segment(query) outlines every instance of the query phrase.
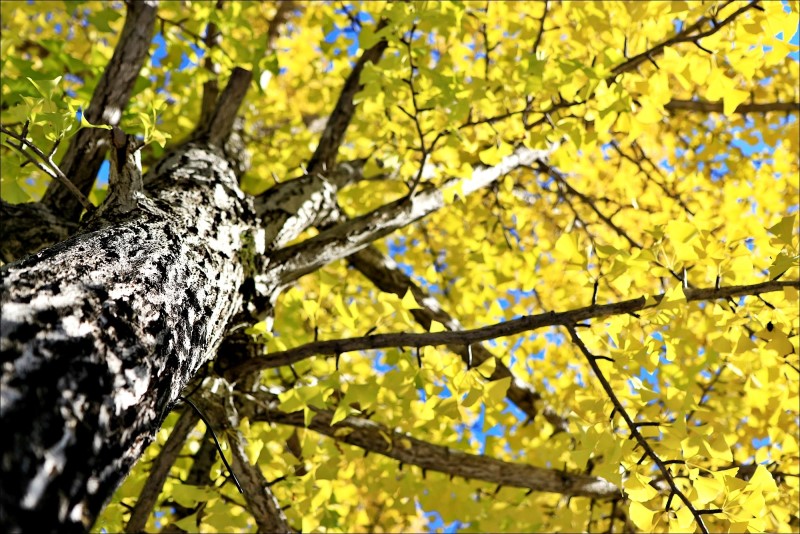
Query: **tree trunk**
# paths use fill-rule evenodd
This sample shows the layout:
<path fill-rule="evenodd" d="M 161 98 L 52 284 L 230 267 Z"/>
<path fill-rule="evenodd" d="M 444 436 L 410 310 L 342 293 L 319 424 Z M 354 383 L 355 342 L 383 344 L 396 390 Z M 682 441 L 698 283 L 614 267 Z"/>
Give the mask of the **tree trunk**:
<path fill-rule="evenodd" d="M 90 527 L 104 504 L 152 439 L 180 392 L 201 365 L 215 354 L 232 316 L 241 308 L 240 290 L 252 263 L 255 216 L 223 154 L 210 145 L 189 143 L 173 151 L 157 166 L 145 192 L 150 196 L 129 214 L 110 209 L 70 239 L 3 268 L 0 355 L 2 359 L 2 414 L 3 426 L 1 524 L 4 532 L 83 531 Z"/>

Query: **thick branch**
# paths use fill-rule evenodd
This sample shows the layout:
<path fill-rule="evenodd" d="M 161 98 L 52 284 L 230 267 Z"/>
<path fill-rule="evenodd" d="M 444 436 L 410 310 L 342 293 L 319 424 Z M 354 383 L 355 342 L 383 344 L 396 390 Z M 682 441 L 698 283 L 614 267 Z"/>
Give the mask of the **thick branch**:
<path fill-rule="evenodd" d="M 338 151 L 355 111 L 354 96 L 364 87 L 360 82 L 361 71 L 368 62 L 377 63 L 388 45 L 384 38 L 368 49 L 363 51 L 346 81 L 335 107 L 328 120 L 316 150 L 309 162 L 307 169 L 308 173 L 323 172 L 333 167 Z M 376 26 L 375 31 L 379 31 L 386 26 L 387 20 L 380 20 Z"/>
<path fill-rule="evenodd" d="M 226 87 L 217 102 L 215 108 L 208 121 L 204 123 L 198 137 L 207 139 L 211 144 L 221 147 L 231 134 L 238 110 L 247 92 L 252 76 L 251 71 L 237 67 L 233 71 Z"/>
<path fill-rule="evenodd" d="M 410 224 L 443 207 L 445 202 L 442 190 L 455 187 L 464 197 L 493 183 L 506 174 L 522 166 L 528 166 L 538 159 L 545 160 L 550 152 L 520 147 L 494 167 L 478 166 L 470 178 L 462 180 L 456 179 L 447 181 L 441 189 L 429 189 L 383 206 L 371 212 L 333 227 L 306 241 L 276 252 L 272 258 L 278 277 L 277 284 L 284 285 L 327 264 L 355 253 L 372 242 Z"/>
<path fill-rule="evenodd" d="M 621 498 L 620 488 L 602 478 L 537 467 L 527 464 L 502 461 L 486 456 L 468 453 L 429 443 L 390 429 L 375 422 L 363 418 L 349 417 L 331 427 L 332 412 L 315 409 L 315 414 L 308 428 L 342 442 L 421 468 L 470 479 L 480 480 L 503 486 L 525 488 L 533 491 L 550 492 L 571 496 L 582 496 L 602 499 Z M 266 402 L 257 404 L 253 403 L 255 413 L 251 416 L 251 420 L 305 427 L 303 412 L 287 413 L 277 410 L 273 403 Z"/>
<path fill-rule="evenodd" d="M 147 57 L 155 27 L 157 2 L 152 1 L 127 2 L 127 17 L 113 55 L 96 87 L 89 105 L 84 111 L 86 119 L 93 124 L 117 125 L 129 100 L 140 70 Z M 75 135 L 59 165 L 61 169 L 84 196 L 89 194 L 103 160 L 107 145 L 107 133 L 103 129 L 83 128 Z M 41 201 L 54 212 L 62 213 L 67 220 L 78 221 L 81 211 L 81 206 L 60 183 L 52 181 Z"/>
<path fill-rule="evenodd" d="M 610 304 L 600 304 L 563 312 L 551 312 L 527 316 L 471 330 L 430 333 L 408 333 L 382 334 L 351 338 L 314 342 L 284 351 L 273 353 L 261 358 L 245 362 L 232 371 L 239 374 L 288 365 L 315 355 L 335 355 L 353 351 L 397 347 L 418 347 L 444 345 L 466 345 L 492 339 L 514 335 L 549 326 L 570 326 L 589 319 L 630 313 L 657 306 L 664 298 L 662 294 L 653 296 L 649 300 L 644 297 Z M 771 281 L 751 285 L 711 288 L 684 289 L 687 301 L 703 301 L 755 295 L 782 290 L 787 287 L 800 288 L 800 281 Z"/>
<path fill-rule="evenodd" d="M 445 311 L 436 300 L 414 282 L 411 278 L 398 268 L 396 262 L 382 254 L 372 245 L 349 257 L 348 261 L 382 291 L 393 293 L 401 297 L 410 289 L 416 301 L 422 307 L 411 310 L 412 315 L 424 328 L 428 329 L 432 321 L 437 321 L 452 331 L 464 331 L 460 322 Z M 530 385 L 512 374 L 512 372 L 499 360 L 489 380 L 497 380 L 508 377 L 513 378 L 507 393 L 508 398 L 527 415 L 530 420 L 534 419 L 538 412 L 536 403 L 542 401 L 542 396 Z M 470 347 L 460 344 L 452 344 L 447 347 L 461 356 L 463 361 L 469 365 L 477 366 L 494 356 L 482 343 L 475 343 Z M 559 431 L 566 431 L 568 426 L 567 421 L 550 406 L 544 406 L 542 411 L 545 418 Z"/>
<path fill-rule="evenodd" d="M 279 503 L 269 487 L 267 481 L 258 465 L 254 465 L 250 463 L 244 448 L 243 438 L 235 431 L 231 431 L 228 441 L 231 447 L 233 459 L 233 467 L 236 471 L 243 490 L 248 510 L 253 516 L 258 527 L 258 532 L 265 533 L 286 533 L 293 531 L 288 525 L 286 517 Z"/>
<path fill-rule="evenodd" d="M 84 530 L 90 527 L 102 506 L 153 437 L 176 398 L 200 366 L 215 354 L 228 322 L 239 307 L 249 251 L 242 239 L 255 228 L 251 209 L 223 155 L 208 146 L 189 144 L 160 164 L 158 177 L 150 183 L 147 202 L 126 214 L 114 211 L 93 221 L 91 227 L 53 247 L 3 268 L 0 331 L 2 418 L 7 440 L 2 452 L 2 524 L 26 531 Z"/>
<path fill-rule="evenodd" d="M 271 490 L 259 466 L 251 464 L 245 450 L 245 439 L 237 429 L 239 415 L 231 405 L 225 408 L 219 398 L 201 400 L 204 411 L 218 430 L 224 430 L 231 450 L 232 458 L 232 467 L 236 475 L 246 502 L 248 511 L 252 514 L 260 533 L 287 533 L 292 532 L 288 525 L 286 517 L 280 505 Z"/>
<path fill-rule="evenodd" d="M 167 477 L 181 450 L 189 434 L 198 422 L 199 418 L 194 410 L 187 408 L 183 412 L 173 428 L 170 435 L 153 462 L 147 479 L 131 512 L 131 516 L 125 528 L 125 532 L 136 533 L 143 531 L 147 521 L 153 510 Z"/>
<path fill-rule="evenodd" d="M 723 103 L 698 100 L 687 100 L 673 99 L 665 105 L 665 109 L 671 113 L 675 113 L 681 111 L 711 113 L 723 113 Z M 753 113 L 783 112 L 788 113 L 800 111 L 800 102 L 778 102 L 756 103 L 741 103 L 733 112 L 742 114 Z"/>
<path fill-rule="evenodd" d="M 0 259 L 5 263 L 10 263 L 38 250 L 64 240 L 78 229 L 78 223 L 69 221 L 54 213 L 44 205 L 38 202 L 19 204 L 10 204 L 4 201 L 0 201 L 0 250 Z"/>

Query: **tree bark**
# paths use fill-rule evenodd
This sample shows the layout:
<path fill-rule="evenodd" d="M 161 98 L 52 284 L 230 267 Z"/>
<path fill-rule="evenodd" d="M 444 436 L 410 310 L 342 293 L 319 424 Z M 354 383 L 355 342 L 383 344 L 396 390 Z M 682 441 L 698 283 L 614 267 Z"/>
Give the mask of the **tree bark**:
<path fill-rule="evenodd" d="M 111 494 L 152 439 L 184 386 L 202 364 L 215 354 L 231 318 L 241 306 L 240 289 L 251 265 L 256 217 L 222 153 L 209 144 L 188 143 L 167 156 L 146 188 L 149 197 L 130 213 L 110 209 L 70 239 L 3 268 L 0 347 L 3 425 L 1 527 L 6 532 L 82 531 L 88 529 Z"/>

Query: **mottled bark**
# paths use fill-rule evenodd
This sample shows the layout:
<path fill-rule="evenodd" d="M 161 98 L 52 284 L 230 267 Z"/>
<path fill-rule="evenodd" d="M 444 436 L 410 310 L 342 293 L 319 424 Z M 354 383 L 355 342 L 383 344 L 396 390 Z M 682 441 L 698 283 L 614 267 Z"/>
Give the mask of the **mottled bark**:
<path fill-rule="evenodd" d="M 457 188 L 460 195 L 465 197 L 492 184 L 510 172 L 548 157 L 551 150 L 534 150 L 519 146 L 513 153 L 503 158 L 496 166 L 477 166 L 469 178 L 448 180 L 440 189 L 432 188 L 385 205 L 368 213 L 340 223 L 303 242 L 278 251 L 273 256 L 273 262 L 278 265 L 274 272 L 275 283 L 285 285 L 336 260 L 344 258 L 366 247 L 372 242 L 388 235 L 398 229 L 405 227 L 446 206 L 443 190 Z"/>
<path fill-rule="evenodd" d="M 28 254 L 62 241 L 77 230 L 79 224 L 67 220 L 55 213 L 43 204 L 36 202 L 21 204 L 10 204 L 4 201 L 0 201 L 0 250 L 0 259 L 6 264 L 17 260 Z"/>
<path fill-rule="evenodd" d="M 210 146 L 189 143 L 166 157 L 147 187 L 148 198 L 132 211 L 109 210 L 72 238 L 3 269 L 0 356 L 2 363 L 2 416 L 5 433 L 2 455 L 2 525 L 4 531 L 79 531 L 87 528 L 156 432 L 180 392 L 202 363 L 214 356 L 230 319 L 241 305 L 240 289 L 252 262 L 255 217 L 222 153 Z"/>

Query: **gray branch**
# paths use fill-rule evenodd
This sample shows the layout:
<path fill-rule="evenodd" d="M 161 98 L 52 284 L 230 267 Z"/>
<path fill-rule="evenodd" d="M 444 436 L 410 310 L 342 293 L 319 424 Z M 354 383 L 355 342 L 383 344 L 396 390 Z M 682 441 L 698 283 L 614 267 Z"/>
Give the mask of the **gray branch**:
<path fill-rule="evenodd" d="M 397 460 L 405 464 L 464 478 L 479 480 L 503 486 L 522 488 L 534 491 L 558 493 L 569 496 L 581 496 L 602 499 L 622 498 L 621 489 L 603 478 L 532 466 L 528 464 L 502 461 L 488 456 L 472 454 L 429 443 L 363 418 L 349 417 L 331 427 L 333 413 L 323 410 L 315 410 L 315 414 L 308 428 L 339 441 Z M 261 421 L 306 428 L 303 412 L 285 413 L 277 409 L 276 402 L 267 395 L 262 395 L 258 402 L 252 402 L 251 421 Z"/>
<path fill-rule="evenodd" d="M 665 109 L 673 114 L 681 111 L 711 113 L 722 113 L 724 109 L 722 102 L 712 102 L 700 100 L 687 100 L 673 99 L 665 105 Z M 758 103 L 742 103 L 737 106 L 734 112 L 739 114 L 779 112 L 790 113 L 800 111 L 800 102 L 786 102 L 774 101 L 776 102 Z"/>
<path fill-rule="evenodd" d="M 490 185 L 506 174 L 521 167 L 528 166 L 537 160 L 547 158 L 549 151 L 520 147 L 495 166 L 477 166 L 470 178 L 448 180 L 441 189 L 429 189 L 386 205 L 366 214 L 335 226 L 306 241 L 279 251 L 272 255 L 272 263 L 278 265 L 275 271 L 278 277 L 276 284 L 285 285 L 302 276 L 332 262 L 350 255 L 364 248 L 372 242 L 412 223 L 445 206 L 442 189 L 457 188 L 464 197 Z"/>
<path fill-rule="evenodd" d="M 173 428 L 167 440 L 152 463 L 147 479 L 131 512 L 130 518 L 125 528 L 125 532 L 132 533 L 142 532 L 150 515 L 153 511 L 164 484 L 171 469 L 178 457 L 189 434 L 200 419 L 195 411 L 187 407 L 183 412 Z"/>
<path fill-rule="evenodd" d="M 90 104 L 84 111 L 86 119 L 93 124 L 117 125 L 129 100 L 140 71 L 149 53 L 156 20 L 157 1 L 134 1 L 127 3 L 127 17 L 112 57 L 108 63 L 94 91 Z M 107 147 L 107 133 L 105 129 L 83 128 L 74 137 L 59 164 L 61 169 L 84 196 L 89 194 L 104 158 Z M 62 214 L 66 220 L 77 221 L 81 213 L 81 206 L 70 194 L 66 188 L 53 180 L 41 201 L 51 210 Z"/>
<path fill-rule="evenodd" d="M 650 304 L 645 297 L 608 304 L 598 304 L 563 312 L 550 312 L 528 316 L 470 330 L 429 333 L 406 333 L 380 334 L 360 337 L 314 342 L 284 351 L 277 352 L 242 363 L 231 372 L 237 373 L 247 373 L 291 364 L 315 355 L 335 355 L 354 351 L 396 347 L 418 347 L 448 345 L 468 345 L 492 339 L 514 335 L 549 326 L 572 326 L 589 319 L 632 313 L 655 306 L 663 300 L 664 294 L 652 296 Z M 743 296 L 751 296 L 781 290 L 786 287 L 800 288 L 800 281 L 770 281 L 757 284 L 716 288 L 683 289 L 688 302 L 712 300 Z"/>

